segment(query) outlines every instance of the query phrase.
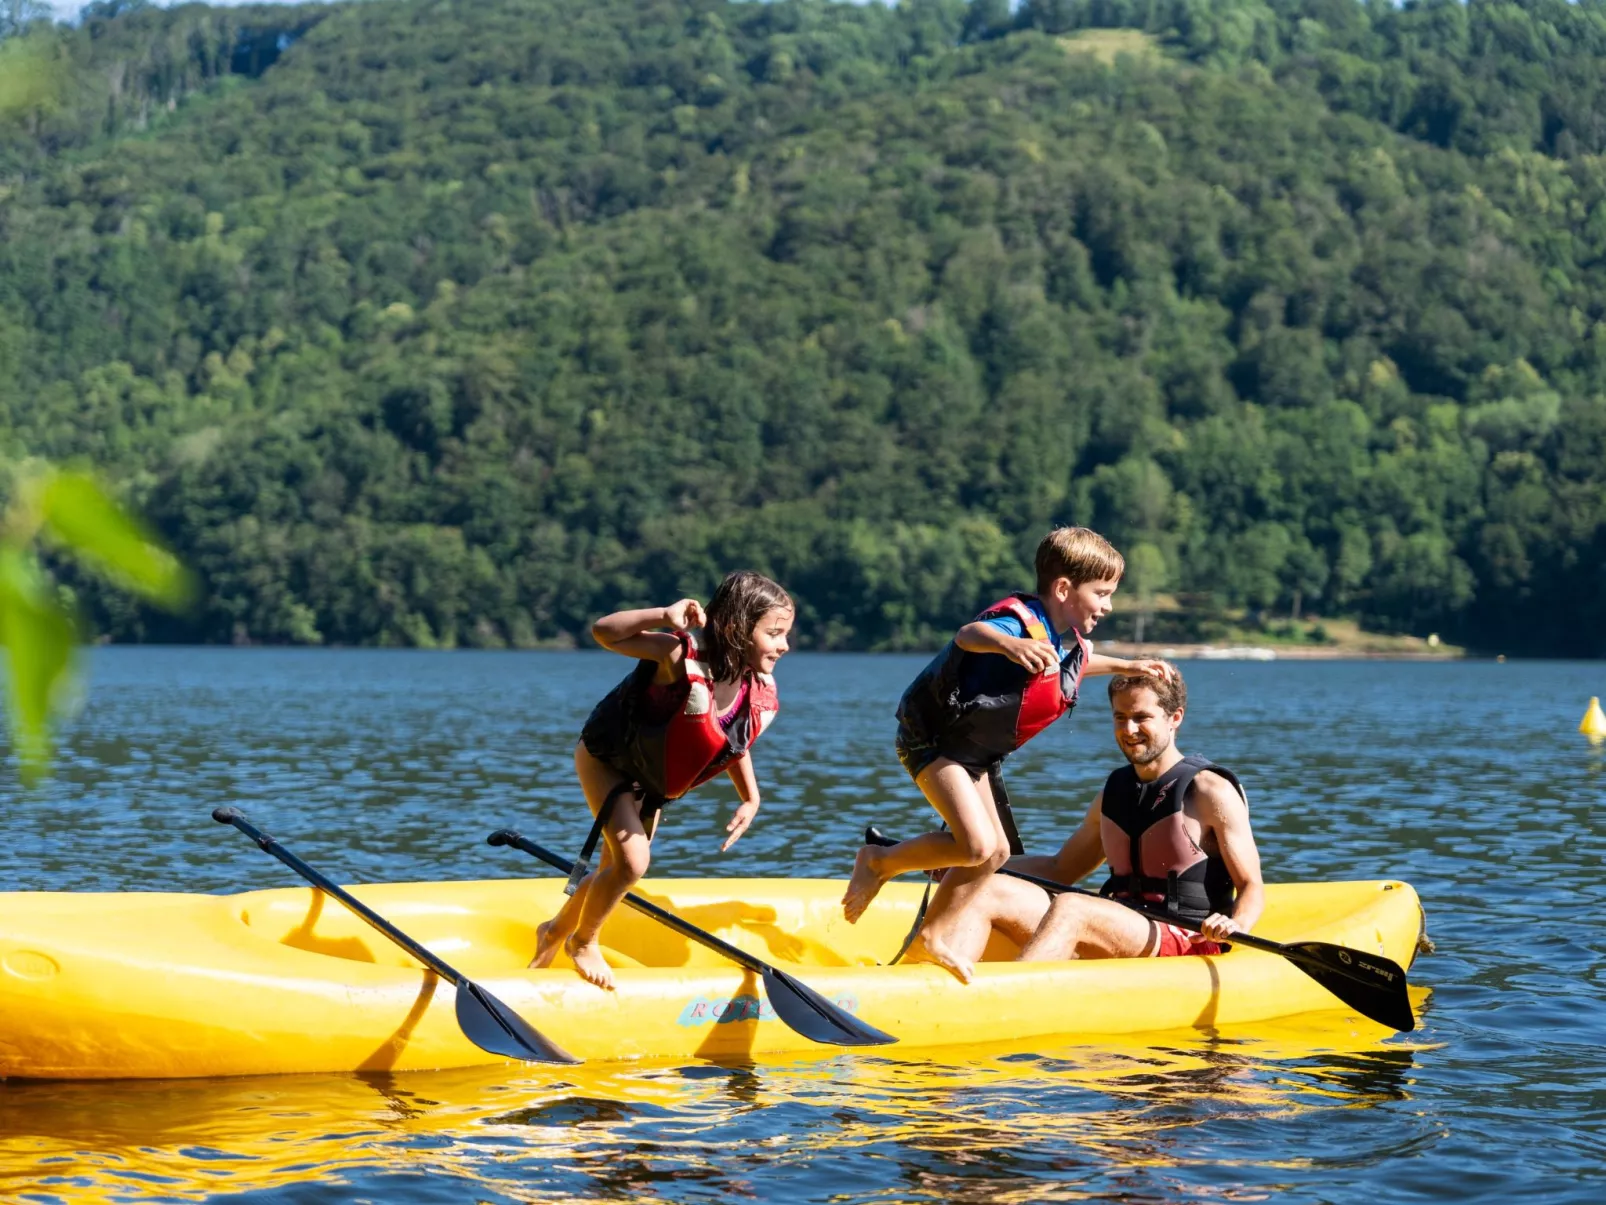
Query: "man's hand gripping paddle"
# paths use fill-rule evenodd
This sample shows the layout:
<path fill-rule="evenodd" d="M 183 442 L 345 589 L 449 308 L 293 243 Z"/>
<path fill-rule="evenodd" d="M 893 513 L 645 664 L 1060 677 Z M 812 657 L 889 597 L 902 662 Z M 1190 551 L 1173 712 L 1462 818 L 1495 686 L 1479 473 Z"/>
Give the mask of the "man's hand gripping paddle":
<path fill-rule="evenodd" d="M 235 807 L 219 807 L 212 812 L 213 820 L 237 828 L 264 850 L 316 887 L 331 896 L 426 967 L 455 986 L 457 1020 L 466 1038 L 489 1053 L 509 1058 L 539 1062 L 575 1064 L 580 1062 L 534 1029 L 504 1003 L 378 915 L 339 886 L 289 852 L 272 837 L 258 829 Z"/>
<path fill-rule="evenodd" d="M 1415 1020 L 1408 994 L 1405 970 L 1386 957 L 1336 945 L 1313 941 L 1282 943 L 1237 932 L 1229 938 L 1232 943 L 1283 956 L 1345 1004 L 1366 1017 L 1404 1033 L 1415 1029 Z M 1101 898 L 1098 893 L 1070 886 L 1006 867 L 997 872 L 1029 882 L 1053 894 L 1075 894 Z M 1197 933 L 1203 930 L 1196 924 L 1121 899 L 1116 901 L 1153 920 Z M 889 845 L 897 843 L 872 826 L 866 830 L 865 839 L 868 844 Z"/>
<path fill-rule="evenodd" d="M 898 1039 L 858 1019 L 795 978 L 633 893 L 626 893 L 624 902 L 683 936 L 717 952 L 761 977 L 770 1003 L 777 1016 L 794 1031 L 817 1043 L 848 1046 L 893 1044 Z M 570 861 L 511 830 L 499 828 L 486 839 L 491 846 L 512 846 L 541 860 L 563 873 L 571 873 Z"/>

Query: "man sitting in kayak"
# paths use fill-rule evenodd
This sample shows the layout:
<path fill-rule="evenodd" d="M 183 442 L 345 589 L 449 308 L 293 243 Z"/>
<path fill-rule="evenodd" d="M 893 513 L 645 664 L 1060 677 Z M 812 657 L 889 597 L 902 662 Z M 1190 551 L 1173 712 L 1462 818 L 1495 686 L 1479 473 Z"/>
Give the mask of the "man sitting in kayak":
<path fill-rule="evenodd" d="M 1129 764 L 1112 772 L 1078 828 L 1054 856 L 1015 856 L 1007 867 L 1073 885 L 1107 860 L 1112 871 L 1098 898 L 1068 894 L 1052 897 L 1029 882 L 994 876 L 965 917 L 957 936 L 967 957 L 979 958 L 993 927 L 1022 946 L 1019 958 L 1024 961 L 1215 954 L 1234 933 L 1249 932 L 1264 910 L 1264 887 L 1245 796 L 1234 774 L 1200 757 L 1183 755 L 1174 742 L 1186 711 L 1186 688 L 1180 673 L 1168 680 L 1141 673 L 1115 676 L 1108 685 L 1116 739 Z M 1132 899 L 1203 927 L 1202 935 L 1152 920 L 1119 902 Z"/>

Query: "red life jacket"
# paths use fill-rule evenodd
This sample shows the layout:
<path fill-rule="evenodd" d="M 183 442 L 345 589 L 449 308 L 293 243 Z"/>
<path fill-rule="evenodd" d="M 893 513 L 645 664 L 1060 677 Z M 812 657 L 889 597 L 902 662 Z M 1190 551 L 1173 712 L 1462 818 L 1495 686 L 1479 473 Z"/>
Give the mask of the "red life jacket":
<path fill-rule="evenodd" d="M 1101 832 L 1103 847 L 1111 872 L 1100 893 L 1106 896 L 1158 903 L 1174 916 L 1197 922 L 1214 912 L 1230 914 L 1236 891 L 1224 861 L 1217 855 L 1207 855 L 1193 839 L 1187 827 L 1183 805 L 1196 773 L 1206 769 L 1229 780 L 1242 796 L 1244 791 L 1234 774 L 1202 757 L 1188 755 L 1150 784 L 1141 781 L 1130 764 L 1115 770 L 1106 781 L 1101 804 Z"/>
<path fill-rule="evenodd" d="M 1030 676 L 1021 691 L 1015 716 L 1013 749 L 1018 748 L 1073 708 L 1077 702 L 1081 680 L 1090 650 L 1082 633 L 1073 629 L 1077 646 L 1073 653 L 1062 656 L 1058 670 Z M 1049 641 L 1050 635 L 1040 617 L 1017 595 L 1013 594 L 989 607 L 977 618 L 986 620 L 1008 613 L 1021 622 L 1028 638 Z"/>
<path fill-rule="evenodd" d="M 992 766 L 1075 707 L 1090 648 L 1080 633 L 1075 631 L 1075 645 L 1062 654 L 1058 669 L 1035 675 L 1011 663 L 1018 684 L 998 694 L 965 694 L 965 658 L 1003 655 L 969 653 L 952 643 L 931 662 L 905 693 L 899 705 L 900 740 L 916 740 L 934 747 L 958 763 L 980 770 Z M 983 621 L 1008 614 L 1020 621 L 1027 638 L 1049 641 L 1050 637 L 1041 617 L 1025 601 L 1030 595 L 1013 594 L 984 609 L 976 618 Z"/>
<path fill-rule="evenodd" d="M 681 632 L 684 677 L 669 687 L 659 687 L 649 705 L 649 694 L 659 663 L 645 660 L 595 707 L 581 735 L 589 751 L 659 798 L 672 801 L 719 774 L 750 748 L 780 710 L 773 676 L 749 671 L 746 698 L 737 714 L 722 728 L 715 706 L 713 671 L 701 660 L 698 644 L 690 634 Z"/>

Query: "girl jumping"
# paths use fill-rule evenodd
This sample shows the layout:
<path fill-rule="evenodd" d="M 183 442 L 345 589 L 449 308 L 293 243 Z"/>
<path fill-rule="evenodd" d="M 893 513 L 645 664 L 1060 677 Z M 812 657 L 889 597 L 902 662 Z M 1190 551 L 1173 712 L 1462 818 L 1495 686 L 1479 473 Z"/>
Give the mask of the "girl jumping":
<path fill-rule="evenodd" d="M 532 967 L 549 967 L 561 945 L 585 980 L 611 991 L 614 977 L 600 950 L 597 937 L 607 916 L 646 872 L 659 809 L 723 771 L 731 777 L 741 801 L 720 850 L 728 850 L 750 826 L 761 801 L 748 749 L 779 711 L 772 670 L 786 651 L 796 608 L 781 586 L 756 572 L 736 572 L 722 580 L 706 610 L 694 599 L 683 599 L 668 607 L 617 612 L 595 621 L 591 633 L 600 646 L 638 660 L 637 667 L 594 708 L 575 748 L 575 764 L 580 783 L 606 846 L 596 872 L 586 876 L 555 917 L 539 926 Z"/>

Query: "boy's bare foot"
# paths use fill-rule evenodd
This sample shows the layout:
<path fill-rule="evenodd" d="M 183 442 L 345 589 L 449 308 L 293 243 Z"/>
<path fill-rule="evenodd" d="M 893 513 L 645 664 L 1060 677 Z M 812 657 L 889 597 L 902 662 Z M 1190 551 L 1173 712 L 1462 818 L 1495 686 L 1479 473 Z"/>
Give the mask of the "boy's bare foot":
<path fill-rule="evenodd" d="M 612 968 L 606 963 L 596 940 L 581 944 L 573 935 L 564 942 L 564 948 L 573 961 L 576 969 L 588 982 L 606 990 L 614 990 L 615 985 Z"/>
<path fill-rule="evenodd" d="M 842 900 L 845 918 L 850 923 L 856 923 L 879 892 L 885 881 L 880 872 L 881 853 L 878 847 L 867 845 L 861 847 L 857 854 L 854 868 Z"/>
<path fill-rule="evenodd" d="M 534 955 L 528 964 L 528 968 L 545 968 L 550 967 L 564 941 L 566 935 L 560 932 L 555 932 L 556 917 L 540 924 L 537 929 L 537 945 Z"/>
<path fill-rule="evenodd" d="M 954 974 L 962 983 L 969 984 L 973 980 L 974 968 L 970 961 L 958 955 L 939 938 L 933 937 L 923 931 L 914 940 L 903 958 L 904 962 L 928 962 L 940 966 Z"/>

